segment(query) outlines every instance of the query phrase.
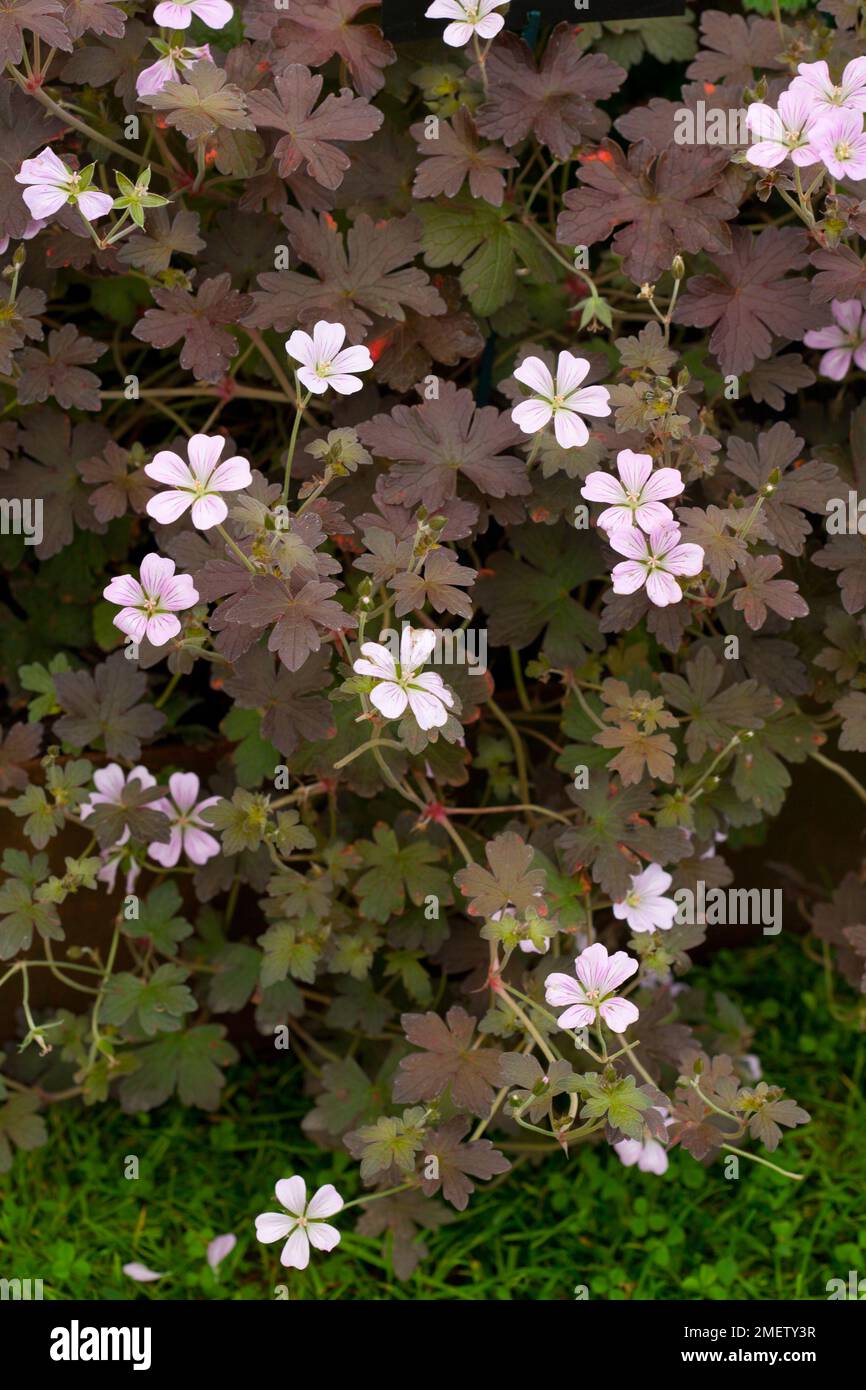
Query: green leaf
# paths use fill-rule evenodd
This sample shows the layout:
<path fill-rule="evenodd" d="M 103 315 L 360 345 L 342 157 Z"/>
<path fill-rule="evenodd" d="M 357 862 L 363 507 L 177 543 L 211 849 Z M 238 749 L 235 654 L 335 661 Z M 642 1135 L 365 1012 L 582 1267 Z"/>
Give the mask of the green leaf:
<path fill-rule="evenodd" d="M 31 784 L 24 793 L 12 802 L 9 809 L 18 817 L 26 817 L 23 829 L 25 835 L 37 849 L 43 849 L 63 825 L 65 817 L 63 811 L 48 802 L 44 789 Z"/>
<path fill-rule="evenodd" d="M 233 751 L 233 759 L 238 782 L 245 788 L 258 787 L 263 780 L 273 778 L 275 768 L 282 763 L 282 757 L 274 745 L 261 737 L 261 714 L 256 709 L 242 709 L 235 707 L 223 720 L 220 725 L 221 732 L 236 745 Z"/>
<path fill-rule="evenodd" d="M 114 624 L 113 620 L 117 613 L 117 605 L 102 601 L 94 605 L 92 617 L 94 639 L 102 651 L 110 651 L 121 645 L 124 640 L 124 636 Z"/>
<path fill-rule="evenodd" d="M 208 1024 L 182 1032 L 167 1034 L 155 1042 L 138 1050 L 133 1054 L 139 1063 L 138 1069 L 120 1085 L 120 1094 L 124 1111 L 131 1112 L 149 1110 L 161 1104 L 176 1092 L 181 1103 L 207 1110 L 216 1109 L 224 1080 L 221 1069 L 237 1060 L 237 1051 L 225 1039 L 226 1029 L 220 1025 Z"/>
<path fill-rule="evenodd" d="M 245 943 L 234 942 L 226 945 L 213 960 L 217 972 L 212 977 L 208 997 L 208 1006 L 216 1012 L 238 1012 L 249 1001 L 258 983 L 262 960 L 261 952 Z"/>
<path fill-rule="evenodd" d="M 32 1150 L 46 1144 L 48 1135 L 44 1119 L 38 1114 L 39 1102 L 37 1097 L 29 1094 L 17 1094 L 10 1097 L 0 1109 L 0 1173 L 8 1171 L 12 1163 L 12 1144 L 22 1150 Z"/>
<path fill-rule="evenodd" d="M 315 967 L 321 953 L 318 947 L 311 941 L 303 938 L 300 924 L 281 922 L 273 925 L 258 940 L 264 952 L 264 958 L 261 964 L 261 983 L 264 988 L 286 978 L 287 974 L 311 984 L 315 978 Z"/>
<path fill-rule="evenodd" d="M 363 1127 L 345 1138 L 347 1142 L 354 1140 L 349 1149 L 361 1159 L 361 1177 L 363 1182 L 369 1182 L 379 1174 L 387 1171 L 392 1165 L 405 1173 L 413 1173 L 415 1168 L 415 1156 L 422 1147 L 425 1130 L 424 1120 L 426 1112 L 423 1107 L 414 1107 L 403 1111 L 402 1118 L 381 1116 L 374 1124 Z"/>
<path fill-rule="evenodd" d="M 512 299 L 517 287 L 516 271 L 519 263 L 537 280 L 553 279 L 554 263 L 539 240 L 523 225 L 513 219 L 513 209 L 506 205 L 496 208 L 480 200 L 457 198 L 444 205 L 422 203 L 418 209 L 424 223 L 423 243 L 425 260 L 434 268 L 450 264 L 462 266 L 460 283 L 475 312 L 484 317 L 492 315 Z"/>
<path fill-rule="evenodd" d="M 588 1073 L 574 1079 L 574 1088 L 586 1098 L 580 1118 L 589 1119 L 605 1118 L 610 1125 L 632 1139 L 642 1139 L 643 1133 L 642 1112 L 650 1108 L 652 1103 L 649 1097 L 637 1087 L 634 1076 L 617 1077 L 610 1068 L 601 1074 Z"/>
<path fill-rule="evenodd" d="M 367 870 L 356 883 L 355 890 L 359 897 L 361 915 L 381 923 L 387 922 L 391 916 L 403 914 L 407 895 L 416 906 L 422 905 L 426 896 L 437 896 L 440 904 L 450 904 L 453 900 L 450 877 L 444 870 L 434 867 L 442 859 L 442 850 L 418 840 L 401 847 L 393 830 L 380 822 L 373 830 L 374 841 L 359 841 L 356 847 Z"/>
<path fill-rule="evenodd" d="M 46 716 L 59 713 L 60 708 L 57 698 L 53 676 L 57 673 L 72 670 L 66 654 L 61 652 L 52 658 L 47 668 L 39 662 L 22 665 L 19 670 L 19 678 L 22 686 L 27 690 L 38 692 L 37 697 L 28 704 L 28 722 L 36 722 Z"/>
<path fill-rule="evenodd" d="M 176 964 L 165 963 L 156 970 L 148 981 L 124 971 L 111 978 L 105 993 L 100 1012 L 101 1019 L 109 1024 L 122 1025 L 135 1018 L 139 1026 L 146 1035 L 153 1036 L 158 1032 L 174 1032 L 180 1029 L 183 1015 L 194 1011 L 197 1007 L 194 996 L 184 983 L 190 973 Z"/>
<path fill-rule="evenodd" d="M 176 956 L 179 943 L 192 935 L 192 926 L 184 917 L 176 915 L 182 904 L 180 894 L 175 882 L 167 881 L 154 888 L 140 906 L 139 920 L 123 922 L 123 934 L 135 939 L 148 938 L 161 955 Z"/>

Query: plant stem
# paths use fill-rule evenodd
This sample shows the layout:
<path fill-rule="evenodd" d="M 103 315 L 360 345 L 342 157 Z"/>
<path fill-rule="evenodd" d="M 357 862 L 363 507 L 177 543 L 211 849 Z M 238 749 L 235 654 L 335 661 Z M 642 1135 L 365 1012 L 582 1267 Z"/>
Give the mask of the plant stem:
<path fill-rule="evenodd" d="M 751 1153 L 728 1143 L 723 1143 L 723 1148 L 763 1166 L 767 1167 L 785 1177 L 795 1181 L 804 1181 L 806 1174 L 795 1173 L 784 1169 L 762 1156 Z"/>
<path fill-rule="evenodd" d="M 284 480 L 282 494 L 282 501 L 283 505 L 287 504 L 289 493 L 293 460 L 296 447 L 301 420 L 312 393 L 301 393 L 296 381 L 297 406 L 286 456 Z"/>
<path fill-rule="evenodd" d="M 18 69 L 11 65 L 7 65 L 7 70 L 25 94 L 36 100 L 65 124 L 71 126 L 89 139 L 109 149 L 114 153 L 143 167 L 148 167 L 148 161 L 133 151 L 120 145 L 76 117 L 67 109 L 55 101 L 40 87 L 31 87 L 26 77 Z M 170 180 L 170 171 L 163 165 L 154 163 L 151 167 Z"/>
<path fill-rule="evenodd" d="M 846 783 L 862 801 L 866 804 L 866 791 L 858 780 L 844 767 L 828 758 L 816 750 L 810 750 L 810 756 L 821 765 L 825 767 L 846 782 Z"/>
<path fill-rule="evenodd" d="M 255 574 L 256 568 L 252 561 L 244 553 L 220 523 L 215 528 L 226 543 L 249 571 Z"/>

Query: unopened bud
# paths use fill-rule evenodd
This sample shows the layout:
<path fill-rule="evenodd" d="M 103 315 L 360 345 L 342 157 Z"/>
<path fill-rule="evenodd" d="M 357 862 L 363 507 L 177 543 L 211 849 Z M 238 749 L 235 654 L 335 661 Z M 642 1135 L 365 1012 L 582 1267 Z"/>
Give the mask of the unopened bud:
<path fill-rule="evenodd" d="M 671 264 L 671 269 L 674 279 L 678 281 L 682 280 L 685 274 L 686 269 L 683 257 L 679 254 L 675 255 Z"/>

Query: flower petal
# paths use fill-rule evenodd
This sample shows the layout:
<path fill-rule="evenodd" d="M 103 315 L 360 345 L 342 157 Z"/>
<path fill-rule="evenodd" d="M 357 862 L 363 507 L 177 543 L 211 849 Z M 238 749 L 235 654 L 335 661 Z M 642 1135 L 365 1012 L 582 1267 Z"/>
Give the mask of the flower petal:
<path fill-rule="evenodd" d="M 296 1175 L 286 1179 L 281 1179 L 276 1183 L 275 1192 L 278 1200 L 287 1210 L 296 1216 L 304 1216 L 307 1201 L 305 1180 L 300 1176 Z"/>
<path fill-rule="evenodd" d="M 611 1031 L 621 1034 L 639 1018 L 639 1009 L 629 1001 L 621 998 L 615 998 L 603 1001 L 599 1007 L 599 1013 Z"/>
<path fill-rule="evenodd" d="M 218 464 L 226 442 L 222 436 L 209 436 L 202 434 L 195 434 L 189 440 L 187 446 L 190 470 L 194 478 L 206 483 Z"/>
<path fill-rule="evenodd" d="M 536 356 L 527 356 L 515 369 L 513 374 L 518 381 L 527 386 L 534 392 L 543 397 L 551 398 L 555 393 L 554 381 L 550 371 L 541 359 Z"/>
<path fill-rule="evenodd" d="M 255 1223 L 257 1239 L 263 1243 L 270 1243 L 285 1237 L 290 1233 L 296 1223 L 296 1219 L 281 1212 L 282 1213 L 264 1213 L 256 1217 Z"/>
<path fill-rule="evenodd" d="M 214 493 L 209 493 L 197 499 L 192 503 L 191 516 L 194 526 L 201 530 L 208 530 L 224 521 L 228 513 L 228 508 L 222 497 Z"/>
<path fill-rule="evenodd" d="M 344 1204 L 343 1200 L 332 1184 L 325 1184 L 317 1190 L 308 1205 L 306 1215 L 312 1219 L 318 1219 L 331 1217 L 337 1214 L 342 1208 Z"/>

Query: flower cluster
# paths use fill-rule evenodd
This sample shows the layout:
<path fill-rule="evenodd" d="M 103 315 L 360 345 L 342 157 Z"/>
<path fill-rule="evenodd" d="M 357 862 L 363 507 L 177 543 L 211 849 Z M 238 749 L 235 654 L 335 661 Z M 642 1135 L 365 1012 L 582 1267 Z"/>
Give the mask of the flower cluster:
<path fill-rule="evenodd" d="M 754 141 L 746 152 L 748 161 L 762 169 L 775 169 L 788 157 L 799 169 L 822 163 L 834 179 L 862 179 L 866 174 L 866 134 L 863 129 L 866 109 L 866 57 L 848 61 L 838 83 L 833 81 L 827 61 L 801 62 L 798 66 L 798 74 L 779 98 L 775 110 L 765 102 L 754 102 L 748 108 L 746 122 Z"/>
<path fill-rule="evenodd" d="M 661 499 L 669 499 L 682 493 L 685 484 L 679 470 L 664 467 L 654 471 L 652 456 L 625 449 L 617 454 L 619 481 L 605 472 L 590 473 L 580 492 L 587 500 L 610 503 L 597 522 L 607 533 L 611 548 L 628 559 L 615 565 L 612 574 L 614 593 L 631 594 L 644 587 L 651 602 L 659 608 L 679 603 L 683 596 L 678 577 L 699 575 L 704 567 L 704 551 L 699 545 L 683 542 L 672 512 Z"/>

